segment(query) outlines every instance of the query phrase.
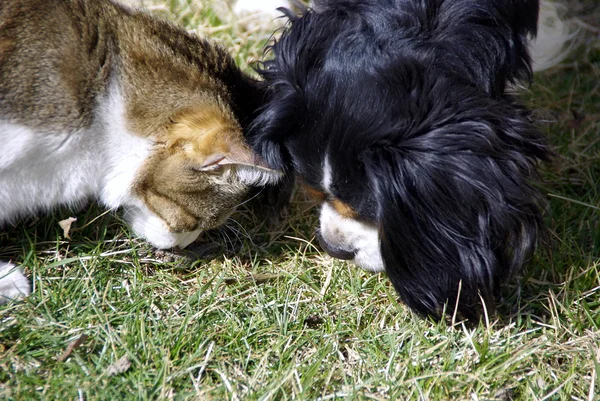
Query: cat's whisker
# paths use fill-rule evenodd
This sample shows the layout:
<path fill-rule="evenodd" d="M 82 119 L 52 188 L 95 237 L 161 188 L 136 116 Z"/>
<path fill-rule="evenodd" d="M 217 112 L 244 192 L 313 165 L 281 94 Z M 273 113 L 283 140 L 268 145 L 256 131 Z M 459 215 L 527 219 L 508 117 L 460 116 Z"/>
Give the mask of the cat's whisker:
<path fill-rule="evenodd" d="M 219 228 L 217 231 L 223 240 L 224 244 L 225 243 L 226 248 L 228 243 L 232 250 L 233 248 L 234 250 L 234 245 L 233 243 L 225 231 L 223 231 L 223 227 L 219 227 Z"/>
<path fill-rule="evenodd" d="M 235 236 L 235 243 L 230 235 L 227 235 L 228 239 L 229 237 L 230 239 L 232 250 L 235 249 L 236 249 L 236 244 L 237 244 L 241 245 L 243 242 L 240 238 L 238 234 L 233 230 L 229 227 L 225 227 L 225 229 L 226 229 Z M 225 234 L 228 231 L 224 231 Z"/>
<path fill-rule="evenodd" d="M 233 233 L 233 235 L 235 235 L 237 242 L 241 244 L 243 243 L 243 239 L 242 238 L 244 237 L 241 232 L 230 226 L 223 227 Z"/>
<path fill-rule="evenodd" d="M 236 228 L 229 226 L 225 226 L 228 228 L 238 233 L 252 242 L 252 238 L 251 236 L 243 226 L 243 225 L 234 219 L 230 217 L 225 221 L 230 221 L 236 224 L 240 229 L 240 230 L 234 229 Z"/>
<path fill-rule="evenodd" d="M 264 188 L 265 187 L 261 188 L 260 189 L 256 194 L 249 198 L 243 201 L 234 207 L 234 209 L 236 209 L 242 206 L 251 201 L 257 197 L 263 192 Z"/>

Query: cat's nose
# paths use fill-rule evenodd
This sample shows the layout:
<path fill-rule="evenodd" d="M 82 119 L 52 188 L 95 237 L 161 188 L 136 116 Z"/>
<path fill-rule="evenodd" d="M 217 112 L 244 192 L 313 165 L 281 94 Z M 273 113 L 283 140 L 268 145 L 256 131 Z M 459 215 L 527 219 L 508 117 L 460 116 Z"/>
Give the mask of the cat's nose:
<path fill-rule="evenodd" d="M 331 245 L 324 239 L 319 230 L 317 230 L 315 234 L 320 247 L 328 254 L 333 257 L 338 259 L 345 260 L 350 260 L 354 259 L 357 252 L 356 250 L 347 250 L 335 247 Z"/>

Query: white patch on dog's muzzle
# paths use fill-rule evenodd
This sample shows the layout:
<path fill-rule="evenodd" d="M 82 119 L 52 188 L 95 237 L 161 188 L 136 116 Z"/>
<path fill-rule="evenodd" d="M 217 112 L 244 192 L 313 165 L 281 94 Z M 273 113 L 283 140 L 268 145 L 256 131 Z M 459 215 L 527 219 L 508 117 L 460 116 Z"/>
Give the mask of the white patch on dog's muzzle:
<path fill-rule="evenodd" d="M 341 216 L 330 204 L 324 203 L 321 209 L 320 218 L 320 231 L 322 240 L 326 242 L 329 247 L 345 252 L 354 253 L 354 257 L 351 261 L 362 269 L 373 272 L 384 271 L 384 263 L 381 255 L 379 237 L 377 227 L 363 222 Z"/>

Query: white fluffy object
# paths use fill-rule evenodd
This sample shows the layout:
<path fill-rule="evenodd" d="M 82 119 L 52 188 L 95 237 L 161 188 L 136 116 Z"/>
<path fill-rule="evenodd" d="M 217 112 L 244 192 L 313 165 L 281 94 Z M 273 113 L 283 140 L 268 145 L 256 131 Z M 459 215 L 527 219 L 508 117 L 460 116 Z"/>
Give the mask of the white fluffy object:
<path fill-rule="evenodd" d="M 542 0 L 538 25 L 538 35 L 531 43 L 531 50 L 533 61 L 533 70 L 537 72 L 550 68 L 560 63 L 565 59 L 576 44 L 576 37 L 579 31 L 575 26 L 572 20 L 567 20 L 562 18 L 565 13 L 565 6 L 559 2 L 543 1 Z"/>

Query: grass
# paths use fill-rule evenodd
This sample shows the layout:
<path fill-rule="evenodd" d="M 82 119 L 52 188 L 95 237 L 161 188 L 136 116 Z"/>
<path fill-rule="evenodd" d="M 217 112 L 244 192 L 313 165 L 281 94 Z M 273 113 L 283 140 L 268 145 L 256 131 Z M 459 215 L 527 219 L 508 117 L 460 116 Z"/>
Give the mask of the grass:
<path fill-rule="evenodd" d="M 202 400 L 597 400 L 600 396 L 600 75 L 598 42 L 586 41 L 568 64 L 537 76 L 535 85 L 523 97 L 547 123 L 541 125 L 560 157 L 543 171 L 549 201 L 550 253 L 540 252 L 521 278 L 506 291 L 501 313 L 472 328 L 459 322 L 432 322 L 418 318 L 400 304 L 388 280 L 324 256 L 310 241 L 317 219 L 310 202 L 298 194 L 291 208 L 288 220 L 268 229 L 257 214 L 246 208 L 234 216 L 237 221 L 204 239 L 219 242 L 223 250 L 214 260 L 196 260 L 156 251 L 130 233 L 115 214 L 105 214 L 93 205 L 82 211 L 59 210 L 50 217 L 27 221 L 0 234 L 0 259 L 11 259 L 25 266 L 35 285 L 33 294 L 23 302 L 0 307 L 0 399 L 173 400 L 195 399 Z M 242 66 L 259 57 L 273 27 L 257 24 L 233 25 L 209 4 L 183 0 L 145 2 L 152 11 L 213 36 L 230 48 Z M 580 13 L 587 26 L 598 26 L 600 10 L 593 0 L 577 2 L 572 11 Z M 57 222 L 73 215 L 79 218 L 67 240 Z M 116 361 L 129 361 L 119 369 Z"/>

